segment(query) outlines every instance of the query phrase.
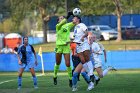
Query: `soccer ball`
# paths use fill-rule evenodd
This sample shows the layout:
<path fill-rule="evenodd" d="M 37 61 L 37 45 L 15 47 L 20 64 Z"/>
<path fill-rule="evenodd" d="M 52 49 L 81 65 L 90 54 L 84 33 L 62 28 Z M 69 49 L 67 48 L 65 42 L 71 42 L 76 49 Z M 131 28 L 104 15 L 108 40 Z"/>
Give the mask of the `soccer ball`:
<path fill-rule="evenodd" d="M 81 10 L 78 8 L 74 8 L 73 11 L 73 15 L 75 16 L 79 16 L 81 14 Z"/>

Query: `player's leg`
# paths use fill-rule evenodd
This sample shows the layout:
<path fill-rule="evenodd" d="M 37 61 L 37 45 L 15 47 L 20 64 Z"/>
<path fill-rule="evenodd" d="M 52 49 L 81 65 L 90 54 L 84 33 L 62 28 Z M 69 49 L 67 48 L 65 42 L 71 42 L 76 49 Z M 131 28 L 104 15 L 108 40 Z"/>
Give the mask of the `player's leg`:
<path fill-rule="evenodd" d="M 18 91 L 21 87 L 22 85 L 22 74 L 24 71 L 25 64 L 21 64 L 20 67 L 18 74 Z"/>
<path fill-rule="evenodd" d="M 85 80 L 87 82 L 88 86 L 87 90 L 92 90 L 94 88 L 94 84 L 90 79 L 90 78 L 84 68 L 81 70 L 81 74 Z"/>
<path fill-rule="evenodd" d="M 77 84 L 78 78 L 77 77 L 78 75 L 81 71 L 83 67 L 81 63 L 79 63 L 77 67 L 76 66 L 74 73 L 73 71 L 72 84 L 72 91 L 77 91 Z"/>
<path fill-rule="evenodd" d="M 81 61 L 79 57 L 78 58 L 78 54 L 77 56 L 73 55 L 72 56 L 73 68 L 72 73 L 72 75 L 75 69 Z M 78 75 L 78 81 L 80 81 L 80 72 Z"/>
<path fill-rule="evenodd" d="M 32 75 L 32 77 L 34 84 L 34 88 L 38 88 L 37 85 L 37 77 L 36 77 L 34 68 L 30 68 L 30 71 Z"/>
<path fill-rule="evenodd" d="M 91 61 L 90 60 L 90 50 L 86 50 L 83 52 L 85 60 L 89 70 L 88 75 L 91 76 L 93 75 L 93 65 Z"/>
<path fill-rule="evenodd" d="M 65 62 L 67 69 L 69 80 L 69 86 L 72 87 L 72 69 L 70 63 L 70 44 L 67 44 L 69 45 L 63 46 L 62 45 L 63 51 Z"/>
<path fill-rule="evenodd" d="M 80 59 L 82 63 L 84 68 L 88 74 L 89 75 L 93 75 L 93 66 L 91 61 L 90 60 L 90 47 L 88 43 L 86 42 L 81 45 L 77 45 L 77 52 Z"/>
<path fill-rule="evenodd" d="M 56 53 L 56 62 L 54 68 L 54 79 L 53 77 L 54 81 L 54 85 L 57 85 L 57 74 L 59 70 L 60 65 L 62 56 L 62 53 Z"/>
<path fill-rule="evenodd" d="M 98 76 L 94 75 L 95 76 L 95 85 L 97 85 L 99 82 L 101 77 L 102 78 L 103 77 L 103 71 L 102 71 L 101 66 L 102 66 L 101 61 L 99 60 L 99 58 L 94 58 L 95 61 L 94 62 L 95 63 L 95 69 L 98 74 Z M 98 77 L 99 76 L 99 77 Z"/>

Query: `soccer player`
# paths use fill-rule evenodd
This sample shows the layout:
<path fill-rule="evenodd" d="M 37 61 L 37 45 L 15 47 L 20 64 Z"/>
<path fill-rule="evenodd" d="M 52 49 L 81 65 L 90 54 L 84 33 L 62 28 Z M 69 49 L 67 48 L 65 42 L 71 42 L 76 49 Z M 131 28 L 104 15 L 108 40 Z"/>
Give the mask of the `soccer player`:
<path fill-rule="evenodd" d="M 92 50 L 91 50 L 93 57 L 92 55 L 94 63 L 94 67 L 98 74 L 98 76 L 94 75 L 95 76 L 96 84 L 97 85 L 100 80 L 100 78 L 103 78 L 106 74 L 107 76 L 108 71 L 113 68 L 110 67 L 108 68 L 103 71 L 102 72 L 102 68 L 100 67 L 102 67 L 102 63 L 100 59 L 99 55 L 102 55 L 104 49 L 105 50 L 104 48 L 103 50 L 103 45 L 101 49 L 101 46 L 99 45 L 100 44 L 96 42 L 96 37 L 93 33 L 92 41 L 92 45 L 91 46 Z M 106 61 L 106 53 L 105 55 L 105 63 Z"/>
<path fill-rule="evenodd" d="M 28 37 L 24 37 L 23 39 L 23 43 L 18 49 L 18 53 L 17 54 L 19 67 L 20 67 L 18 75 L 18 90 L 21 89 L 22 83 L 22 74 L 25 68 L 28 67 L 29 68 L 32 75 L 32 78 L 34 83 L 34 87 L 35 89 L 38 88 L 37 85 L 37 78 L 35 74 L 34 68 L 35 64 L 37 67 L 38 62 L 37 64 L 37 58 L 36 53 L 32 45 L 28 44 Z M 35 61 L 34 59 L 35 56 Z"/>
<path fill-rule="evenodd" d="M 62 57 L 62 53 L 64 55 L 65 63 L 67 68 L 69 79 L 69 86 L 72 87 L 72 69 L 70 65 L 70 33 L 71 29 L 75 26 L 74 25 L 72 22 L 68 23 L 67 24 L 67 19 L 72 15 L 74 14 L 72 12 L 68 12 L 68 14 L 66 18 L 63 16 L 61 16 L 58 18 L 58 22 L 56 26 L 56 36 L 57 34 L 56 45 L 55 51 L 56 53 L 56 62 L 54 68 L 54 85 L 57 85 L 57 73 L 59 69 Z"/>
<path fill-rule="evenodd" d="M 82 72 L 81 73 L 83 77 L 84 75 L 85 80 L 89 82 L 87 82 L 88 84 L 88 90 L 92 90 L 94 88 L 94 84 L 90 81 L 90 78 L 88 77 L 93 75 L 93 66 L 91 61 L 90 60 L 90 46 L 89 46 L 87 37 L 88 35 L 87 26 L 83 23 L 81 23 L 81 18 L 77 16 L 76 15 L 73 19 L 73 23 L 76 25 L 74 29 L 74 38 L 73 43 L 74 41 L 77 45 L 77 49 L 76 47 L 77 53 L 81 61 L 80 65 L 79 63 L 78 65 L 75 69 L 75 71 L 74 71 L 72 80 L 73 84 L 72 91 L 76 91 L 77 89 L 77 85 L 76 87 L 77 81 L 77 77 L 78 73 Z M 88 76 L 87 74 L 88 72 Z"/>

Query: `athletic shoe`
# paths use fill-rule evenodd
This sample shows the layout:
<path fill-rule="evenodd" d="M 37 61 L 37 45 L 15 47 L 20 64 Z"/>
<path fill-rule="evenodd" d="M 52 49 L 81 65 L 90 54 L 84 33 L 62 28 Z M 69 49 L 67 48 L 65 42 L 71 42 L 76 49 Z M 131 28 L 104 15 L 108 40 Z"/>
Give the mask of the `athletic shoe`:
<path fill-rule="evenodd" d="M 89 91 L 93 89 L 94 87 L 94 83 L 92 82 L 91 81 L 88 85 L 87 91 Z"/>
<path fill-rule="evenodd" d="M 34 86 L 34 89 L 38 89 L 38 86 Z"/>
<path fill-rule="evenodd" d="M 95 81 L 95 85 L 97 86 L 100 80 L 100 78 Z"/>
<path fill-rule="evenodd" d="M 72 88 L 73 93 L 74 92 L 78 90 L 76 86 L 75 86 L 73 87 Z"/>
<path fill-rule="evenodd" d="M 54 82 L 54 85 L 57 85 L 57 77 L 55 77 L 53 78 Z"/>
<path fill-rule="evenodd" d="M 21 88 L 21 86 L 17 86 L 19 87 L 16 89 L 20 90 Z"/>
<path fill-rule="evenodd" d="M 72 80 L 69 80 L 69 87 L 72 87 Z"/>
<path fill-rule="evenodd" d="M 118 70 L 111 66 L 108 66 L 107 70 L 108 69 L 113 71 L 117 71 Z"/>

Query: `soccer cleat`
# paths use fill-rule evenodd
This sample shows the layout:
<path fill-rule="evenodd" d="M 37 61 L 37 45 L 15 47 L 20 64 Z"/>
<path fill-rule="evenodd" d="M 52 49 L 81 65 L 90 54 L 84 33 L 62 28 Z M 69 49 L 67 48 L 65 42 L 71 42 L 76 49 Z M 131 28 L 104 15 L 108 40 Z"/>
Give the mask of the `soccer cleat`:
<path fill-rule="evenodd" d="M 72 87 L 72 91 L 74 92 L 78 90 L 77 87 Z"/>
<path fill-rule="evenodd" d="M 89 91 L 93 89 L 94 87 L 94 83 L 92 82 L 91 81 L 88 85 L 87 91 Z"/>
<path fill-rule="evenodd" d="M 108 69 L 113 71 L 117 71 L 118 70 L 111 66 L 108 66 L 107 70 Z"/>
<path fill-rule="evenodd" d="M 38 89 L 38 86 L 34 86 L 34 89 Z"/>
<path fill-rule="evenodd" d="M 69 80 L 69 87 L 72 87 L 72 80 Z"/>
<path fill-rule="evenodd" d="M 53 78 L 54 82 L 54 85 L 57 85 L 57 77 L 55 77 Z"/>
<path fill-rule="evenodd" d="M 21 88 L 21 86 L 17 86 L 19 87 L 16 89 L 20 90 Z"/>
<path fill-rule="evenodd" d="M 97 86 L 100 80 L 100 78 L 95 81 L 95 85 Z"/>

